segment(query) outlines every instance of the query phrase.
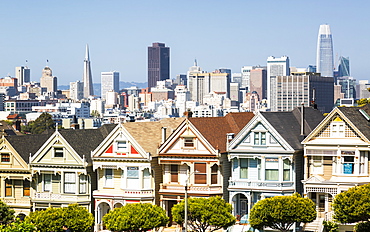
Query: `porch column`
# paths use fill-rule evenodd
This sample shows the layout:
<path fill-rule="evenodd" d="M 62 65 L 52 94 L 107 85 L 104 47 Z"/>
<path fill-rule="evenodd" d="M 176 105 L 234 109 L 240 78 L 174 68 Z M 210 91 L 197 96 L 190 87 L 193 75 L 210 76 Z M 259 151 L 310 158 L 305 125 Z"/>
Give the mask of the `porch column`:
<path fill-rule="evenodd" d="M 325 193 L 325 212 L 329 212 L 329 194 L 327 193 Z"/>
<path fill-rule="evenodd" d="M 0 190 L 1 193 L 0 195 L 3 199 L 5 196 L 4 197 L 5 193 L 5 179 L 2 175 L 0 178 L 1 183 L 0 187 L 1 186 L 0 188 L 1 192 Z"/>
<path fill-rule="evenodd" d="M 248 220 L 250 215 L 251 209 L 251 204 L 252 206 L 251 201 L 253 193 L 251 191 L 250 194 L 249 193 L 247 197 L 248 201 Z"/>

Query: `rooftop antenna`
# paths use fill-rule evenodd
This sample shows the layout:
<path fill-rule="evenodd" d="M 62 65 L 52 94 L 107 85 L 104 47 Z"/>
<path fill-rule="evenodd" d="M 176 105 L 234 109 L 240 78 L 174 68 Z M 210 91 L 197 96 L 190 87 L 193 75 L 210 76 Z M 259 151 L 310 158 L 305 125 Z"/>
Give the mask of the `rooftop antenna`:
<path fill-rule="evenodd" d="M 28 60 L 25 60 L 25 66 L 28 67 L 27 64 L 28 64 Z"/>
<path fill-rule="evenodd" d="M 47 68 L 48 66 L 49 60 L 47 58 L 46 63 Z"/>
<path fill-rule="evenodd" d="M 198 66 L 197 63 L 197 59 L 195 57 L 194 66 Z"/>

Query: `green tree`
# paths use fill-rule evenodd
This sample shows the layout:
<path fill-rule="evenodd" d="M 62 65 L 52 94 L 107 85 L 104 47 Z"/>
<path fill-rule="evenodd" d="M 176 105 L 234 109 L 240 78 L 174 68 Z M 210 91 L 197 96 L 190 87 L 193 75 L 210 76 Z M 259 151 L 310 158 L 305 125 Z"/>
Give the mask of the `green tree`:
<path fill-rule="evenodd" d="M 339 225 L 336 223 L 332 221 L 323 221 L 324 231 L 325 232 L 338 232 L 339 230 Z"/>
<path fill-rule="evenodd" d="M 32 224 L 28 222 L 24 221 L 22 221 L 18 218 L 17 220 L 7 225 L 0 225 L 0 232 L 35 232 L 37 231 L 35 226 Z"/>
<path fill-rule="evenodd" d="M 67 207 L 61 208 L 53 208 L 51 207 L 45 210 L 32 212 L 30 214 L 26 219 L 26 221 L 35 225 L 40 232 L 46 232 L 50 231 L 59 232 L 63 232 L 62 227 L 63 225 L 67 225 L 73 232 L 86 232 L 91 231 L 91 226 L 92 228 L 94 222 L 94 218 L 92 214 L 84 207 L 77 204 L 72 204 Z"/>
<path fill-rule="evenodd" d="M 55 124 L 50 114 L 44 112 L 34 121 L 29 123 L 28 125 L 23 128 L 24 131 L 33 134 L 40 134 L 44 132 L 45 130 L 50 129 L 55 129 Z"/>
<path fill-rule="evenodd" d="M 268 227 L 284 232 L 288 231 L 295 222 L 299 223 L 301 222 L 306 223 L 314 221 L 316 217 L 316 211 L 314 202 L 308 198 L 302 198 L 297 192 L 291 196 L 277 196 L 261 200 L 256 203 L 251 210 L 249 220 L 252 227 L 260 230 L 266 227 Z"/>
<path fill-rule="evenodd" d="M 14 215 L 15 211 L 12 209 L 10 209 L 8 205 L 2 201 L 0 199 L 0 224 L 6 224 L 10 222 L 14 219 Z"/>
<path fill-rule="evenodd" d="M 359 107 L 365 106 L 365 105 L 370 103 L 370 98 L 363 98 L 358 100 L 357 101 L 358 108 Z"/>
<path fill-rule="evenodd" d="M 91 113 L 91 116 L 95 118 L 99 118 L 100 116 L 100 115 L 99 111 L 95 110 L 94 109 Z"/>
<path fill-rule="evenodd" d="M 188 225 L 191 230 L 199 232 L 214 231 L 223 228 L 225 229 L 231 225 L 235 224 L 236 220 L 234 216 L 231 214 L 232 208 L 231 204 L 227 203 L 220 197 L 212 197 L 208 198 L 188 198 Z M 184 200 L 172 207 L 172 213 L 174 221 L 180 224 L 184 224 L 185 208 L 185 202 Z"/>
<path fill-rule="evenodd" d="M 124 231 L 133 232 L 142 231 L 146 231 L 163 226 L 167 224 L 169 219 L 166 215 L 166 213 L 161 207 L 147 203 L 137 203 L 133 204 L 128 204 L 120 208 L 116 208 L 108 213 L 103 217 L 103 222 L 107 229 L 114 231 Z"/>
<path fill-rule="evenodd" d="M 334 218 L 342 223 L 349 223 L 364 222 L 369 221 L 370 217 L 370 183 L 365 185 L 353 187 L 348 190 L 339 194 L 335 197 L 332 205 L 334 212 Z"/>
<path fill-rule="evenodd" d="M 355 232 L 369 232 L 370 230 L 370 222 L 368 221 L 366 222 L 361 222 L 357 223 L 354 227 Z"/>

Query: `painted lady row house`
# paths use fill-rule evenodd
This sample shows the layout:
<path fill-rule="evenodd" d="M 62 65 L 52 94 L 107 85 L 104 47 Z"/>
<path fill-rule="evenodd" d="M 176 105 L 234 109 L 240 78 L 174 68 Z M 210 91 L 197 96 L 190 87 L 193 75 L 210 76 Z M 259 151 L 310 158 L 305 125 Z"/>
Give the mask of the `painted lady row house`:
<path fill-rule="evenodd" d="M 254 204 L 261 199 L 278 195 L 288 195 L 298 192 L 312 199 L 316 203 L 318 212 L 318 222 L 315 229 L 319 229 L 320 221 L 332 219 L 331 203 L 335 195 L 353 186 L 369 183 L 370 117 L 370 108 L 336 108 L 324 118 L 320 112 L 308 107 L 287 112 L 230 113 L 224 117 L 208 118 L 172 118 L 154 122 L 135 122 L 105 125 L 98 129 L 64 130 L 54 131 L 39 135 L 20 135 L 2 136 L 0 142 L 0 199 L 15 209 L 17 214 L 27 215 L 30 211 L 41 210 L 51 206 L 62 207 L 72 203 L 77 203 L 86 207 L 95 215 L 95 231 L 103 230 L 102 217 L 110 210 L 133 202 L 146 202 L 161 205 L 171 217 L 171 207 L 185 198 L 185 185 L 189 197 L 198 197 L 221 196 L 234 206 L 234 215 L 248 215 Z"/>

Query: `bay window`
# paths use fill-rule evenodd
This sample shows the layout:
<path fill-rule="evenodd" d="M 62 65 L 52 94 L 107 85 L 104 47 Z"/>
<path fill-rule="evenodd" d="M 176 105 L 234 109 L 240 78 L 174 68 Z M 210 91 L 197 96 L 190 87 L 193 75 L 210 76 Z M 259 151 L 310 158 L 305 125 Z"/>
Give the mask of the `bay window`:
<path fill-rule="evenodd" d="M 113 169 L 105 169 L 105 187 L 113 187 Z"/>
<path fill-rule="evenodd" d="M 207 171 L 206 169 L 207 163 L 196 163 L 195 162 L 194 167 L 196 171 L 194 175 L 195 180 L 195 184 L 207 184 Z"/>
<path fill-rule="evenodd" d="M 248 159 L 244 158 L 241 158 L 240 161 L 240 179 L 247 179 L 248 177 Z"/>

